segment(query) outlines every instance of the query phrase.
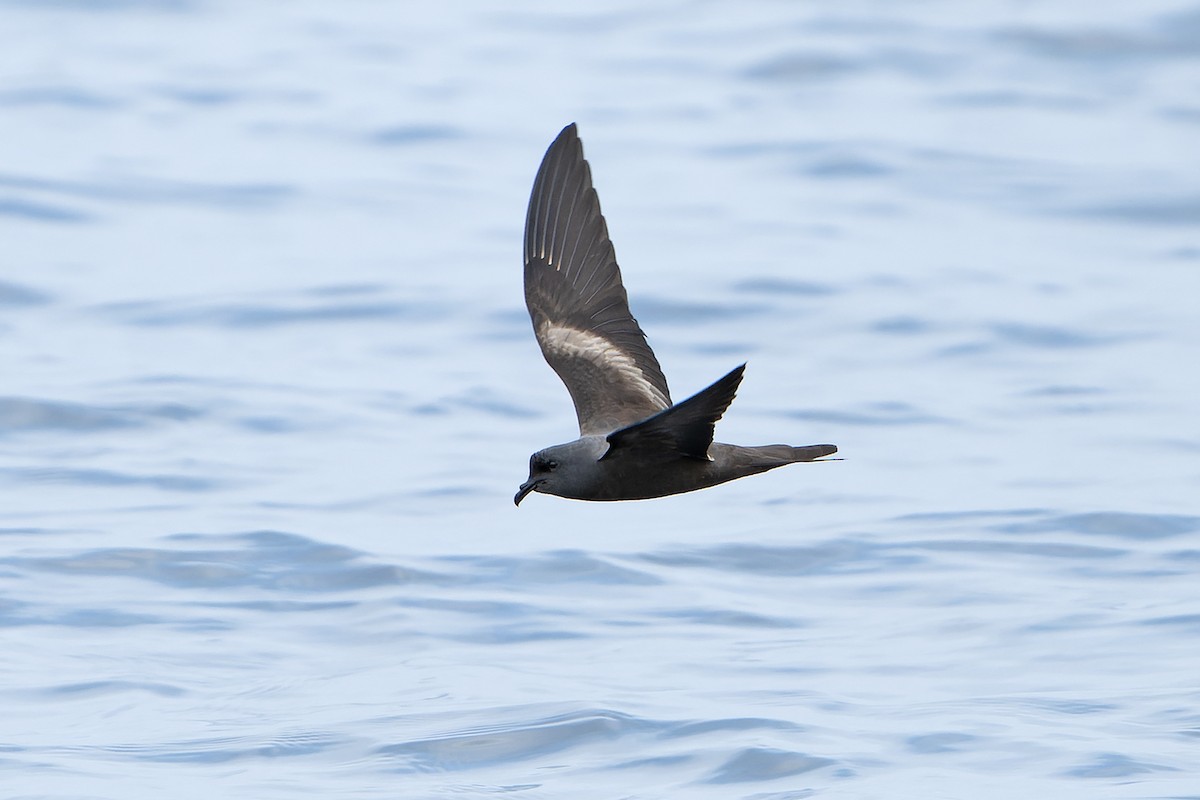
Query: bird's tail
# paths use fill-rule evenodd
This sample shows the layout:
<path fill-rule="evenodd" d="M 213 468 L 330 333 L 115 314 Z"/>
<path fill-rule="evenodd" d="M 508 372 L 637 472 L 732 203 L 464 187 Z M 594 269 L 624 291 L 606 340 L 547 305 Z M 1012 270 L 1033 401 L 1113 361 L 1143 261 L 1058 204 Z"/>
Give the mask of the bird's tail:
<path fill-rule="evenodd" d="M 809 462 L 837 453 L 837 446 L 830 444 L 819 444 L 803 446 L 794 446 L 777 444 L 753 447 L 748 449 L 754 451 L 755 455 L 766 461 L 777 461 L 779 465 L 798 462 Z"/>

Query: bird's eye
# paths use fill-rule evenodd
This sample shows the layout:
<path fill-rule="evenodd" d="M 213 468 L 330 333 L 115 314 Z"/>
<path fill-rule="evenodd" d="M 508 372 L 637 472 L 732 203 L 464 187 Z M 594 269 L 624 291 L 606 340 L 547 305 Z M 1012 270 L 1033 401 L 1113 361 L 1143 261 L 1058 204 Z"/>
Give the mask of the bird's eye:
<path fill-rule="evenodd" d="M 547 470 L 552 471 L 558 467 L 558 462 L 554 460 L 549 460 L 545 462 L 545 466 Z"/>

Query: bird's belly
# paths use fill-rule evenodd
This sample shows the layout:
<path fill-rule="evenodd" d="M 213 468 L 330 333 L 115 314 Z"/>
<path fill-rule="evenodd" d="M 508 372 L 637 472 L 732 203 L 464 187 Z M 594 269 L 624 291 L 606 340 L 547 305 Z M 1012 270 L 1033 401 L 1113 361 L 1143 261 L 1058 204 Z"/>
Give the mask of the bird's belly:
<path fill-rule="evenodd" d="M 610 501 L 648 499 L 687 492 L 709 487 L 730 479 L 719 475 L 712 462 L 688 458 L 682 458 L 663 463 L 616 465 L 595 488 L 599 490 L 582 499 Z"/>

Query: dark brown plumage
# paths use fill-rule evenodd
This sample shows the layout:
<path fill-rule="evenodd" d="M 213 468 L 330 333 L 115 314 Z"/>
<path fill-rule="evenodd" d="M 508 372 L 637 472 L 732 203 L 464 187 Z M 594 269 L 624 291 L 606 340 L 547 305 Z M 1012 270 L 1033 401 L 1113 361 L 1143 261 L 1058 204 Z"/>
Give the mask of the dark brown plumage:
<path fill-rule="evenodd" d="M 664 373 L 629 307 L 620 271 L 574 123 L 566 127 L 548 149 L 534 182 L 526 220 L 524 280 L 526 302 L 543 356 L 569 389 L 576 410 L 581 438 L 537 452 L 530 458 L 530 476 L 514 499 L 517 504 L 532 491 L 585 500 L 643 499 L 694 490 L 799 461 L 811 461 L 836 452 L 835 445 L 741 447 L 713 442 L 714 426 L 732 401 L 743 374 L 744 364 L 692 397 L 673 406 Z"/>

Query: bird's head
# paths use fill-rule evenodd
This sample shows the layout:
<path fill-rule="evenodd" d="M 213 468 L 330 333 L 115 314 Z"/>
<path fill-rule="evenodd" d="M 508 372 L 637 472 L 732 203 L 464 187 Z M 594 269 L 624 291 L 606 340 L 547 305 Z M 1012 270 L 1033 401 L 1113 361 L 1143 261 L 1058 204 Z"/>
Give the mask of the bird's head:
<path fill-rule="evenodd" d="M 526 482 L 521 485 L 513 500 L 517 506 L 531 492 L 536 492 L 567 497 L 579 497 L 590 482 L 592 474 L 596 469 L 597 455 L 593 452 L 595 445 L 585 440 L 579 440 L 570 443 L 552 446 L 536 452 L 530 457 L 529 476 Z"/>

